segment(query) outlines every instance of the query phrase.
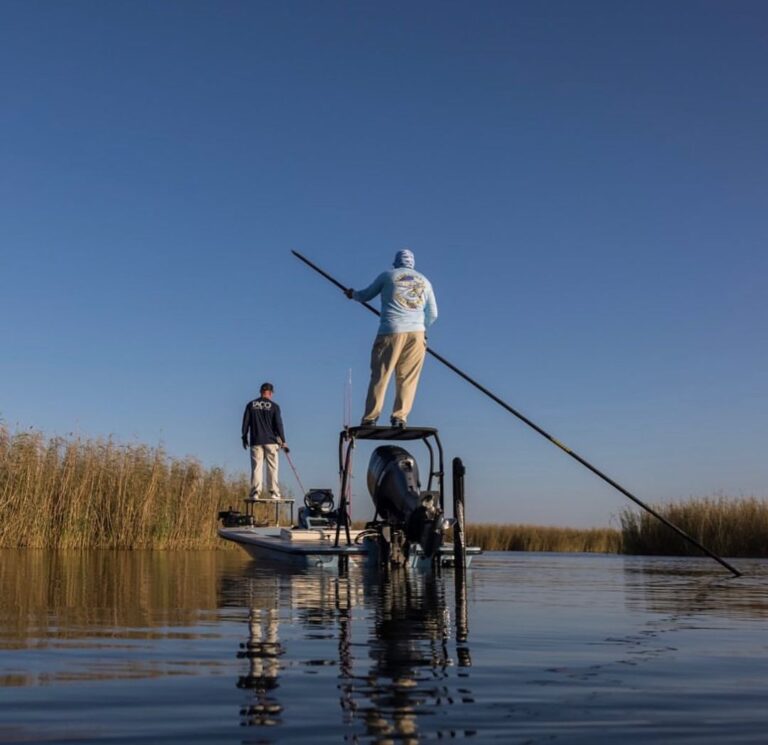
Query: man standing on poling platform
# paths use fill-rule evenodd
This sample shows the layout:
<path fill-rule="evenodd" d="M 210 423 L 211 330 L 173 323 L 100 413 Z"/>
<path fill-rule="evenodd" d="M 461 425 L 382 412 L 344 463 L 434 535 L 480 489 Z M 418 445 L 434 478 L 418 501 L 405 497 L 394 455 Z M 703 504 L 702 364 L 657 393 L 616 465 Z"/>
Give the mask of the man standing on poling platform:
<path fill-rule="evenodd" d="M 415 260 L 412 251 L 405 249 L 397 252 L 392 269 L 379 275 L 369 287 L 358 291 L 346 289 L 347 297 L 364 303 L 381 294 L 381 311 L 379 328 L 371 353 L 371 374 L 362 425 L 367 426 L 375 425 L 381 413 L 389 380 L 394 371 L 396 379 L 396 390 L 391 421 L 393 427 L 405 427 L 414 399 L 426 351 L 426 329 L 436 320 L 438 313 L 434 292 L 427 277 L 415 270 Z"/>
<path fill-rule="evenodd" d="M 278 452 L 281 447 L 288 452 L 281 415 L 280 408 L 272 399 L 273 385 L 267 382 L 260 387 L 260 397 L 248 403 L 245 408 L 242 424 L 242 442 L 244 450 L 250 446 L 251 484 L 250 497 L 258 498 L 262 490 L 262 471 L 265 460 L 267 469 L 267 490 L 271 498 L 277 500 L 281 498 L 278 479 L 279 467 Z"/>

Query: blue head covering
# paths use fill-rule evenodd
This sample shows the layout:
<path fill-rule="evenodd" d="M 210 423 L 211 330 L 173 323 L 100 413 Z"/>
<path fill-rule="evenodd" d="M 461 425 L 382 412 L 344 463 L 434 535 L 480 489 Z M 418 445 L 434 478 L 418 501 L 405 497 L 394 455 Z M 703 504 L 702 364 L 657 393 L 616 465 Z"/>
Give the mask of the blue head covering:
<path fill-rule="evenodd" d="M 397 252 L 393 264 L 393 268 L 407 268 L 412 269 L 415 265 L 415 260 L 413 252 L 408 249 L 404 249 Z"/>

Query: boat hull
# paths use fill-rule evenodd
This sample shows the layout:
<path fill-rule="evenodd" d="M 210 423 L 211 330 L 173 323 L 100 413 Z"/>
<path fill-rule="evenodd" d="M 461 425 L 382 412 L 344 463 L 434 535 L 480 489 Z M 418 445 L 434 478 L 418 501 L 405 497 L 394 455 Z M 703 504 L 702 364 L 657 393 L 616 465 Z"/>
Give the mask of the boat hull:
<path fill-rule="evenodd" d="M 361 531 L 351 531 L 353 543 L 346 546 L 345 534 L 341 533 L 339 546 L 334 546 L 336 530 L 290 531 L 286 529 L 247 527 L 219 528 L 218 533 L 222 539 L 238 543 L 254 560 L 267 560 L 297 567 L 320 567 L 328 569 L 338 569 L 340 558 L 354 564 L 377 563 L 378 555 L 375 541 L 366 540 L 359 544 L 353 540 Z M 417 550 L 409 558 L 409 567 L 427 571 L 434 563 Z M 453 549 L 449 546 L 442 546 L 439 551 L 442 566 L 451 566 L 454 562 Z M 478 547 L 466 547 L 467 565 L 471 562 L 472 557 L 482 552 Z"/>

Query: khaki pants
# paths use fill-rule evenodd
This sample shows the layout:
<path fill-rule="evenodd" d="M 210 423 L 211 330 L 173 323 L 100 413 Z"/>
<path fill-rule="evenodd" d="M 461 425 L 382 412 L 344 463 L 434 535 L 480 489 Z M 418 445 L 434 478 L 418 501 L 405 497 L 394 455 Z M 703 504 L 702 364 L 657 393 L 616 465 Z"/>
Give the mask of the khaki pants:
<path fill-rule="evenodd" d="M 367 396 L 364 419 L 377 419 L 381 413 L 389 380 L 395 371 L 396 389 L 392 417 L 406 420 L 411 410 L 426 352 L 425 335 L 423 331 L 380 335 L 376 337 L 371 354 L 371 377 Z"/>
<path fill-rule="evenodd" d="M 251 477 L 251 488 L 255 490 L 256 496 L 260 496 L 262 489 L 262 473 L 264 460 L 266 460 L 267 472 L 267 491 L 272 496 L 280 496 L 278 479 L 279 461 L 278 456 L 279 446 L 276 444 L 264 444 L 250 447 Z"/>

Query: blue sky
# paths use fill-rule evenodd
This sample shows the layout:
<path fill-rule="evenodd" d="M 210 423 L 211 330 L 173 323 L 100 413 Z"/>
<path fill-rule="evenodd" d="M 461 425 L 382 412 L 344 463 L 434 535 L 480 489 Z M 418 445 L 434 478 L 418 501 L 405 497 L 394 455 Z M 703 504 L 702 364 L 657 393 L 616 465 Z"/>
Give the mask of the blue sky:
<path fill-rule="evenodd" d="M 349 369 L 355 421 L 361 416 L 376 320 L 291 256 L 298 249 L 345 283 L 360 288 L 389 265 L 396 250 L 408 245 L 435 288 L 441 315 L 430 334 L 431 346 L 644 500 L 658 502 L 718 494 L 768 496 L 765 294 L 768 184 L 767 7 L 763 2 L 493 2 L 473 3 L 45 2 L 6 0 L 0 6 L 0 415 L 8 426 L 153 444 L 236 471 L 248 468 L 238 437 L 242 409 L 264 379 L 274 382 L 294 460 L 305 486 L 337 486 L 336 451 Z M 613 524 L 628 500 L 432 360 L 427 361 L 411 422 L 440 428 L 447 454 L 466 460 L 469 519 L 580 526 Z M 357 456 L 356 517 L 368 514 L 363 447 Z M 286 462 L 280 480 L 298 489 Z"/>

